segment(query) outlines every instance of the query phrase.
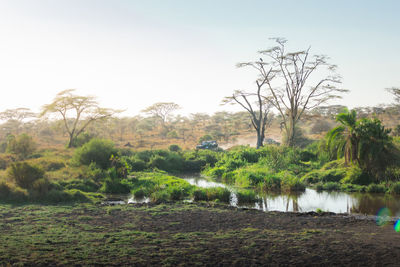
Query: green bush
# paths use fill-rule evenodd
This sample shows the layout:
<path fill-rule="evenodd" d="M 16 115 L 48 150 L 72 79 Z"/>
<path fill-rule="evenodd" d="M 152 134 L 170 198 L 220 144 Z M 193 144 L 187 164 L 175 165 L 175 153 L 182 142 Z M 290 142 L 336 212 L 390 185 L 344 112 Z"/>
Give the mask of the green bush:
<path fill-rule="evenodd" d="M 13 186 L 9 184 L 4 181 L 0 181 L 0 201 L 11 202 L 18 202 L 18 203 L 27 201 L 28 199 L 28 192 L 18 187 Z"/>
<path fill-rule="evenodd" d="M 210 169 L 205 172 L 206 175 L 211 177 L 214 178 L 221 178 L 226 171 L 227 173 L 227 171 L 226 167 L 215 167 Z"/>
<path fill-rule="evenodd" d="M 373 183 L 371 184 L 369 184 L 366 188 L 366 192 L 371 193 L 385 193 L 386 191 L 387 190 L 385 186 L 381 184 L 377 184 Z"/>
<path fill-rule="evenodd" d="M 393 183 L 390 188 L 389 191 L 391 193 L 396 194 L 400 194 L 400 182 L 395 182 L 397 183 Z"/>
<path fill-rule="evenodd" d="M 342 184 L 341 186 L 341 190 L 347 192 L 364 192 L 366 191 L 366 187 L 361 185 L 351 184 Z"/>
<path fill-rule="evenodd" d="M 51 186 L 50 182 L 46 179 L 44 178 L 40 178 L 34 182 L 31 189 L 31 193 L 34 198 L 42 198 L 46 196 L 49 191 L 51 187 Z"/>
<path fill-rule="evenodd" d="M 108 140 L 100 139 L 93 139 L 76 150 L 73 157 L 73 160 L 81 164 L 85 165 L 89 165 L 94 162 L 98 166 L 103 169 L 108 169 L 111 165 L 110 159 L 112 155 L 117 155 L 117 150 L 112 142 Z"/>
<path fill-rule="evenodd" d="M 314 170 L 306 174 L 302 177 L 301 176 L 301 181 L 302 181 L 308 184 L 313 184 L 317 183 L 321 181 L 320 174 L 320 170 Z"/>
<path fill-rule="evenodd" d="M 340 191 L 340 187 L 341 188 L 339 183 L 335 182 L 328 182 L 323 185 L 323 189 L 327 191 Z"/>
<path fill-rule="evenodd" d="M 264 182 L 262 186 L 263 188 L 263 190 L 274 192 L 279 192 L 281 189 L 281 178 L 279 177 L 275 174 L 270 174 L 264 178 Z"/>
<path fill-rule="evenodd" d="M 0 169 L 3 170 L 7 169 L 11 163 L 16 161 L 16 157 L 10 154 L 0 154 Z"/>
<path fill-rule="evenodd" d="M 126 158 L 126 161 L 132 171 L 142 171 L 146 169 L 147 169 L 147 164 L 142 160 L 134 156 L 135 157 L 130 157 Z"/>
<path fill-rule="evenodd" d="M 156 191 L 152 193 L 150 197 L 151 201 L 151 202 L 156 203 L 164 203 L 169 201 L 170 200 L 170 196 L 168 192 L 164 190 L 160 190 L 162 191 Z"/>
<path fill-rule="evenodd" d="M 49 191 L 45 197 L 44 201 L 51 203 L 59 203 L 80 202 L 91 202 L 90 198 L 82 192 L 80 190 L 76 190 L 76 189 L 64 191 L 55 189 L 53 189 Z"/>
<path fill-rule="evenodd" d="M 278 174 L 278 176 L 281 180 L 281 190 L 285 192 L 301 192 L 305 190 L 305 185 L 301 182 L 299 178 L 296 177 L 289 172 L 287 171 L 283 171 Z"/>
<path fill-rule="evenodd" d="M 168 149 L 170 150 L 168 151 L 177 152 L 182 151 L 181 147 L 175 144 L 171 144 L 173 145 L 170 145 Z"/>
<path fill-rule="evenodd" d="M 97 192 L 100 186 L 92 180 L 90 179 L 72 179 L 64 182 L 60 182 L 60 186 L 61 185 L 66 189 L 76 189 L 80 190 L 84 192 Z"/>
<path fill-rule="evenodd" d="M 154 168 L 155 168 L 169 172 L 180 172 L 183 170 L 184 164 L 182 156 L 175 152 L 167 152 L 166 154 L 162 153 L 154 155 L 150 160 L 149 165 L 150 166 Z"/>
<path fill-rule="evenodd" d="M 31 165 L 26 162 L 17 162 L 11 164 L 7 171 L 8 176 L 19 186 L 22 188 L 26 189 L 30 189 L 35 181 L 43 177 L 44 176 L 44 172 L 40 167 L 33 165 Z"/>
<path fill-rule="evenodd" d="M 199 188 L 200 189 L 196 189 L 193 193 L 194 201 L 206 201 L 208 200 L 207 195 L 207 193 L 205 189 Z"/>
<path fill-rule="evenodd" d="M 212 201 L 217 200 L 222 202 L 229 203 L 230 201 L 231 193 L 228 189 L 220 187 L 213 187 L 209 188 L 199 188 L 195 190 L 193 194 L 195 202 L 196 201 Z"/>
<path fill-rule="evenodd" d="M 20 159 L 23 160 L 28 158 L 36 149 L 36 144 L 31 137 L 26 134 L 22 134 L 15 138 L 10 137 L 7 147 L 7 152 L 14 154 Z"/>
<path fill-rule="evenodd" d="M 40 167 L 45 171 L 56 171 L 66 167 L 65 162 L 65 160 L 59 158 L 45 157 L 41 157 L 43 158 L 32 159 L 34 160 L 29 160 L 29 162 L 34 164 Z"/>
<path fill-rule="evenodd" d="M 80 134 L 72 140 L 71 145 L 73 147 L 80 147 L 85 144 L 89 142 L 92 138 L 93 140 L 93 135 L 89 134 L 85 132 L 84 132 Z"/>
<path fill-rule="evenodd" d="M 186 188 L 178 187 L 173 187 L 168 190 L 170 195 L 170 199 L 175 201 L 179 200 L 183 200 L 186 196 L 187 197 L 189 192 L 184 189 Z"/>
<path fill-rule="evenodd" d="M 363 172 L 360 168 L 356 166 L 353 166 L 347 169 L 346 176 L 340 181 L 343 183 L 348 183 L 362 185 L 367 185 L 373 182 L 373 178 L 367 174 Z"/>
<path fill-rule="evenodd" d="M 238 203 L 253 203 L 259 200 L 256 194 L 253 190 L 238 190 L 236 193 L 238 199 Z"/>

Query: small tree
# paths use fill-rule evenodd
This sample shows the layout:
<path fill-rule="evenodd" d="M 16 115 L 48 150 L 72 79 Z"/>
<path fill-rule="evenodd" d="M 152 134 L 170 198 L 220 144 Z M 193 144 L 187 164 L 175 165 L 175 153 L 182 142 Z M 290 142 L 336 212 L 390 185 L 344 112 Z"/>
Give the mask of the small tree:
<path fill-rule="evenodd" d="M 243 108 L 250 114 L 251 120 L 252 125 L 256 131 L 257 135 L 257 140 L 256 147 L 258 148 L 263 146 L 263 142 L 265 137 L 265 131 L 267 127 L 271 121 L 272 116 L 269 116 L 271 105 L 271 101 L 263 95 L 263 87 L 272 80 L 275 76 L 275 71 L 272 69 L 266 72 L 264 68 L 264 64 L 261 60 L 256 62 L 244 63 L 239 64 L 236 66 L 241 67 L 250 66 L 256 69 L 263 74 L 256 81 L 256 88 L 255 92 L 246 92 L 242 90 L 238 90 L 233 93 L 232 96 L 227 97 L 223 100 L 223 104 L 231 103 L 238 104 Z"/>
<path fill-rule="evenodd" d="M 162 125 L 165 125 L 170 119 L 173 112 L 174 112 L 181 107 L 177 104 L 172 102 L 159 102 L 150 106 L 143 110 L 141 111 L 157 118 L 161 121 Z"/>
<path fill-rule="evenodd" d="M 385 128 L 378 119 L 374 119 L 364 118 L 357 120 L 356 111 L 354 110 L 349 112 L 338 114 L 337 119 L 342 125 L 336 127 L 327 133 L 328 145 L 329 151 L 337 151 L 338 157 L 344 155 L 346 164 L 352 163 L 356 165 L 364 172 L 376 178 L 385 171 L 388 166 L 393 165 L 396 159 L 398 152 L 394 146 L 393 146 L 391 137 L 389 136 L 390 130 Z"/>
<path fill-rule="evenodd" d="M 74 139 L 85 130 L 88 125 L 94 121 L 108 118 L 121 111 L 105 108 L 101 108 L 93 96 L 81 96 L 74 94 L 75 89 L 67 89 L 57 94 L 52 103 L 43 106 L 42 109 L 41 116 L 44 116 L 48 114 L 57 114 L 61 115 L 64 125 L 69 137 L 68 147 L 72 147 L 74 143 Z"/>

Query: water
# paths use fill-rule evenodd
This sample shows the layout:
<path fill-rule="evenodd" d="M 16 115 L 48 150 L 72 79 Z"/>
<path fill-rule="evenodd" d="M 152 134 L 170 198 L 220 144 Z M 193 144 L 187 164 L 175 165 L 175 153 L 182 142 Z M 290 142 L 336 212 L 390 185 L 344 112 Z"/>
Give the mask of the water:
<path fill-rule="evenodd" d="M 221 183 L 209 181 L 201 176 L 196 176 L 181 177 L 193 185 L 201 187 L 221 187 L 228 188 L 232 193 L 231 205 L 241 207 L 252 208 L 265 211 L 304 212 L 315 211 L 319 209 L 326 211 L 337 213 L 364 214 L 371 215 L 376 215 L 381 208 L 385 207 L 389 209 L 392 216 L 400 217 L 400 197 L 396 196 L 381 194 L 355 193 L 331 192 L 317 192 L 316 190 L 308 188 L 304 192 L 296 194 L 276 194 L 264 193 L 259 195 L 260 201 L 256 203 L 243 205 L 237 203 L 237 198 L 235 194 L 235 188 Z"/>

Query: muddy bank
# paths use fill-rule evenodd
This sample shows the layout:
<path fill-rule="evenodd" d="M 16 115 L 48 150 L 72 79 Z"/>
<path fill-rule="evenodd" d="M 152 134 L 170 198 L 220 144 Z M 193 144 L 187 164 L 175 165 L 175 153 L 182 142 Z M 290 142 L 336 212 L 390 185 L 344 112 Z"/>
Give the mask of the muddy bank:
<path fill-rule="evenodd" d="M 335 214 L 265 212 L 254 210 L 245 210 L 218 204 L 196 203 L 170 203 L 166 204 L 136 204 L 112 206 L 81 205 L 72 207 L 64 206 L 23 206 L 17 207 L 1 206 L 0 264 L 42 265 L 158 265 L 183 266 L 194 265 L 223 266 L 282 265 L 292 264 L 299 265 L 397 265 L 400 261 L 400 233 L 395 233 L 392 221 L 383 226 L 377 226 L 372 217 L 360 219 L 355 216 Z"/>

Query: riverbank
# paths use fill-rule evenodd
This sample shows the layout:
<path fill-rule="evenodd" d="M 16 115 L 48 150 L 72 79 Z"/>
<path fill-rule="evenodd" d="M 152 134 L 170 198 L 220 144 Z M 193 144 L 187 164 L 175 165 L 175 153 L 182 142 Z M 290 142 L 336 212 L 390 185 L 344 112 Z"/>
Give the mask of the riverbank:
<path fill-rule="evenodd" d="M 220 204 L 198 203 L 167 203 L 165 204 L 137 204 L 110 206 L 82 204 L 72 206 L 10 205 L 0 205 L 0 263 L 20 265 L 167 265 L 223 265 L 227 266 L 272 265 L 290 264 L 303 265 L 397 265 L 400 260 L 400 234 L 393 230 L 393 221 L 379 227 L 372 219 L 358 219 L 354 216 L 339 215 L 326 213 L 296 213 L 266 212 L 239 209 Z"/>

